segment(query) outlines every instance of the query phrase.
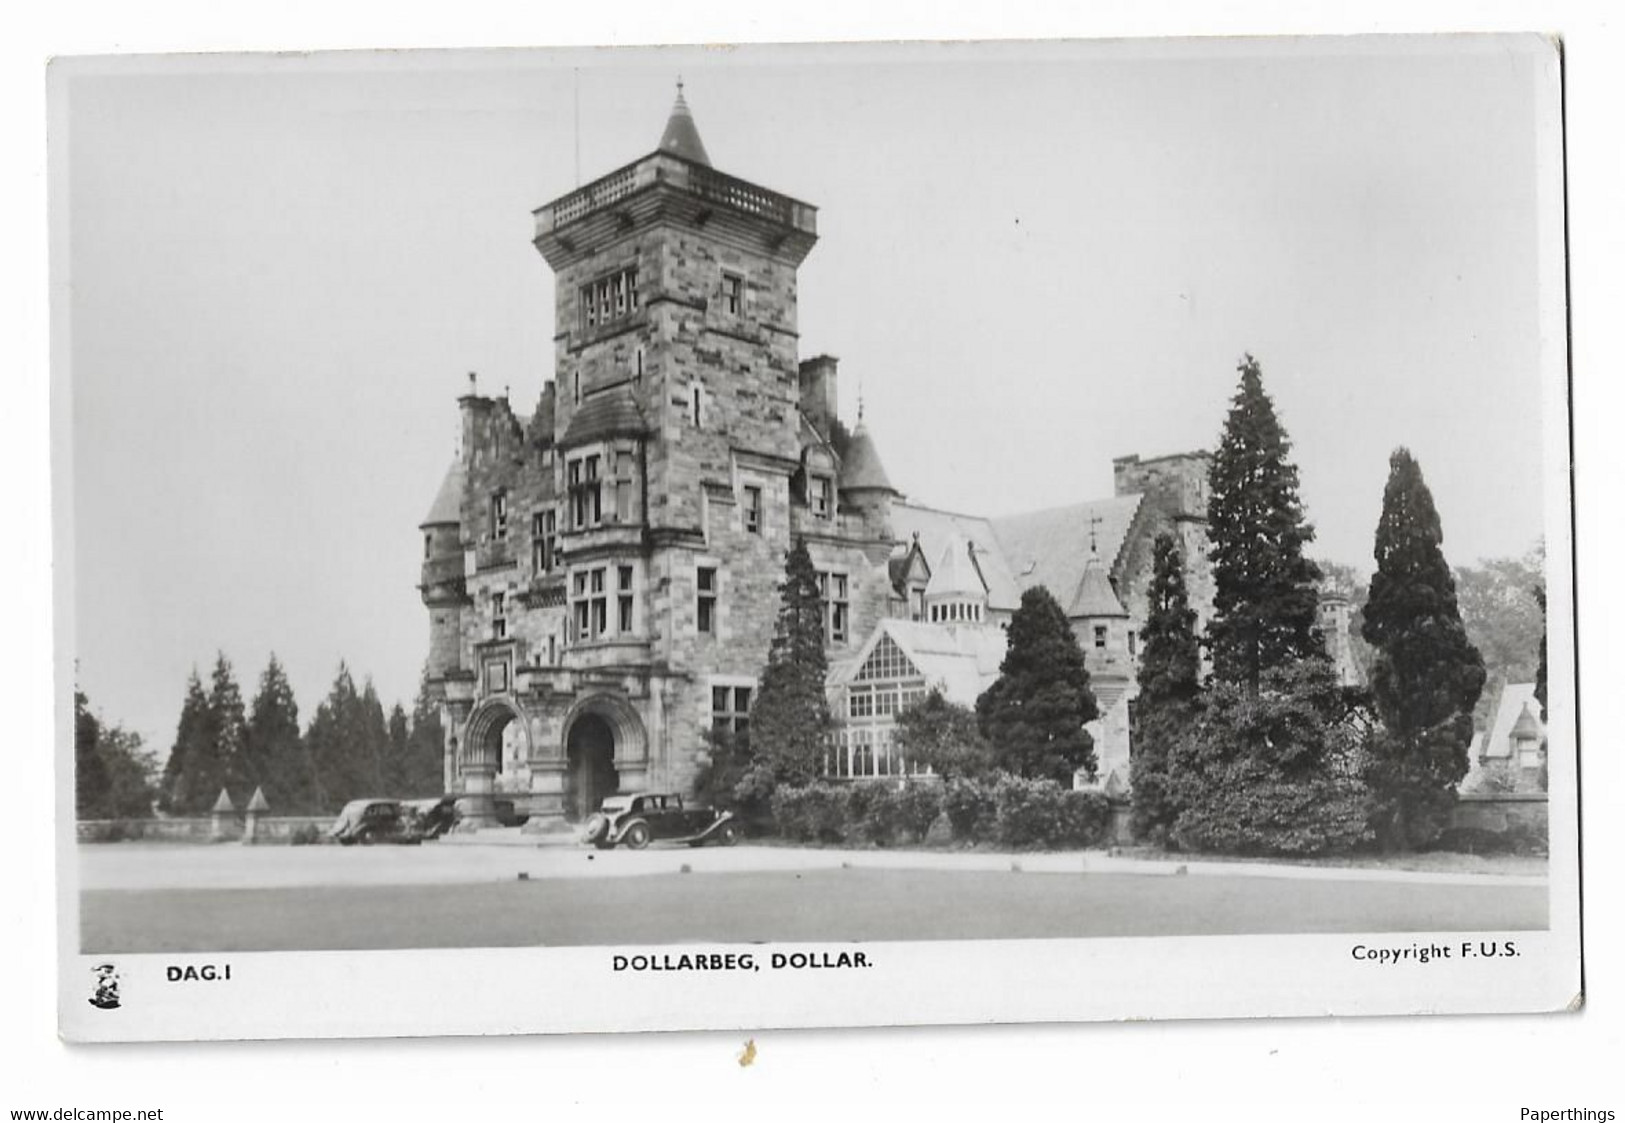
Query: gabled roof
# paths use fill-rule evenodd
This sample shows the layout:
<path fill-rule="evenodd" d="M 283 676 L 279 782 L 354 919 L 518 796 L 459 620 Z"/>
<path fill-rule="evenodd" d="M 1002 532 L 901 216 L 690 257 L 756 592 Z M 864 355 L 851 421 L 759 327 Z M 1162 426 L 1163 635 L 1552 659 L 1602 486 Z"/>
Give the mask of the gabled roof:
<path fill-rule="evenodd" d="M 1072 601 L 1069 615 L 1083 617 L 1124 617 L 1128 615 L 1112 586 L 1098 555 L 1091 555 L 1086 563 L 1079 587 Z"/>
<path fill-rule="evenodd" d="M 969 707 L 997 679 L 1006 648 L 1006 632 L 1002 627 L 987 625 L 966 625 L 946 626 L 887 618 L 879 623 L 856 657 L 831 670 L 828 681 L 834 685 L 846 685 L 853 681 L 873 650 L 888 635 L 926 680 L 927 686 L 940 688 L 947 699 Z"/>
<path fill-rule="evenodd" d="M 709 167 L 711 163 L 683 94 L 683 84 L 679 79 L 676 98 L 659 145 L 660 151 L 670 153 Z"/>
<path fill-rule="evenodd" d="M 989 520 L 896 501 L 892 506 L 891 525 L 899 542 L 895 552 L 903 553 L 912 537 L 916 534 L 927 562 L 941 557 L 951 535 L 957 534 L 977 547 L 977 560 L 987 588 L 988 604 L 990 610 L 1012 612 L 1019 606 L 1021 589 L 1011 572 L 1004 552 Z"/>
<path fill-rule="evenodd" d="M 448 469 L 429 511 L 419 526 L 460 525 L 461 503 L 464 480 L 463 466 L 459 460 L 452 463 Z"/>
<path fill-rule="evenodd" d="M 840 471 L 839 485 L 842 490 L 858 490 L 865 489 L 889 491 L 896 494 L 882 463 L 876 446 L 861 418 L 851 433 Z"/>
<path fill-rule="evenodd" d="M 1537 722 L 1541 716 L 1541 707 L 1534 695 L 1534 683 L 1508 684 L 1502 690 L 1493 722 L 1483 745 L 1484 756 L 1493 758 L 1510 756 L 1512 752 L 1512 735 L 1522 716 L 1526 711 Z"/>
<path fill-rule="evenodd" d="M 648 426 L 628 384 L 624 382 L 585 399 L 572 416 L 561 444 L 567 447 L 620 436 L 642 436 L 648 432 Z"/>
<path fill-rule="evenodd" d="M 989 520 L 1009 566 L 1022 590 L 1042 584 L 1055 596 L 1069 616 L 1085 615 L 1078 600 L 1082 593 L 1084 572 L 1091 554 L 1091 537 L 1109 575 L 1116 569 L 1124 543 L 1143 498 L 1133 494 Z"/>
<path fill-rule="evenodd" d="M 968 597 L 980 600 L 987 595 L 987 585 L 972 553 L 974 546 L 955 529 L 950 535 L 935 565 L 931 567 L 931 576 L 925 590 L 926 598 Z"/>

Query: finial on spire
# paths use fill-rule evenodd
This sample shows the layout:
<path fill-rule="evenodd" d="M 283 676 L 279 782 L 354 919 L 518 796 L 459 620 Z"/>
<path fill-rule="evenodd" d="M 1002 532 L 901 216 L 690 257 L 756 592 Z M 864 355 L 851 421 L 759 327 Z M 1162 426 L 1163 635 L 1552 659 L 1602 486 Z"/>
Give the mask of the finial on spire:
<path fill-rule="evenodd" d="M 1092 556 L 1097 556 L 1097 528 L 1103 521 L 1099 516 L 1091 515 L 1090 520 L 1090 552 Z"/>
<path fill-rule="evenodd" d="M 660 150 L 709 167 L 711 162 L 701 139 L 684 95 L 685 85 L 680 74 L 677 80 L 676 97 L 659 145 Z"/>
<path fill-rule="evenodd" d="M 864 417 L 864 401 L 863 380 L 861 371 L 859 375 L 858 396 L 858 421 L 860 425 L 863 421 Z"/>

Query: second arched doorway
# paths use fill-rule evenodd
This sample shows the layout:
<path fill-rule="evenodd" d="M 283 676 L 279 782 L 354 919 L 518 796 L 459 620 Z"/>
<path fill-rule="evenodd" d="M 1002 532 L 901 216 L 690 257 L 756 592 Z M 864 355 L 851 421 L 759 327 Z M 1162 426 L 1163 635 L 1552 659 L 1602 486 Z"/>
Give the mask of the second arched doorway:
<path fill-rule="evenodd" d="M 619 777 L 615 765 L 616 738 L 614 728 L 604 716 L 593 712 L 581 713 L 571 724 L 566 742 L 565 813 L 567 820 L 582 821 L 600 806 L 604 798 L 615 793 L 619 785 Z"/>

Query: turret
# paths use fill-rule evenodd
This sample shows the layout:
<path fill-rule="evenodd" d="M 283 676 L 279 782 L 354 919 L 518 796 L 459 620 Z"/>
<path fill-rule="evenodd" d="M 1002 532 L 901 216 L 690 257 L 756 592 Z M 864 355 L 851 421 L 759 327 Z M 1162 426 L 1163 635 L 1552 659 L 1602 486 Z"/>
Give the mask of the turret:
<path fill-rule="evenodd" d="M 460 528 L 462 497 L 465 476 L 462 461 L 454 461 L 449 467 L 428 513 L 419 526 L 425 538 L 420 593 L 430 613 L 430 647 L 427 674 L 432 681 L 460 668 L 461 612 L 468 602 L 465 584 L 465 567 Z"/>

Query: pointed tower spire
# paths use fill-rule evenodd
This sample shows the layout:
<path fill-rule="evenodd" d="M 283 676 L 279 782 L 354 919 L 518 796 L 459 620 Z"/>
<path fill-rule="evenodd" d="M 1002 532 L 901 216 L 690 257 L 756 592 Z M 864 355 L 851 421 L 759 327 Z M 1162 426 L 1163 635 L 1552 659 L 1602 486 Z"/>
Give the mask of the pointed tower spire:
<path fill-rule="evenodd" d="M 684 85 L 679 75 L 675 101 L 659 145 L 660 151 L 673 154 L 708 167 L 711 163 L 683 93 Z"/>

